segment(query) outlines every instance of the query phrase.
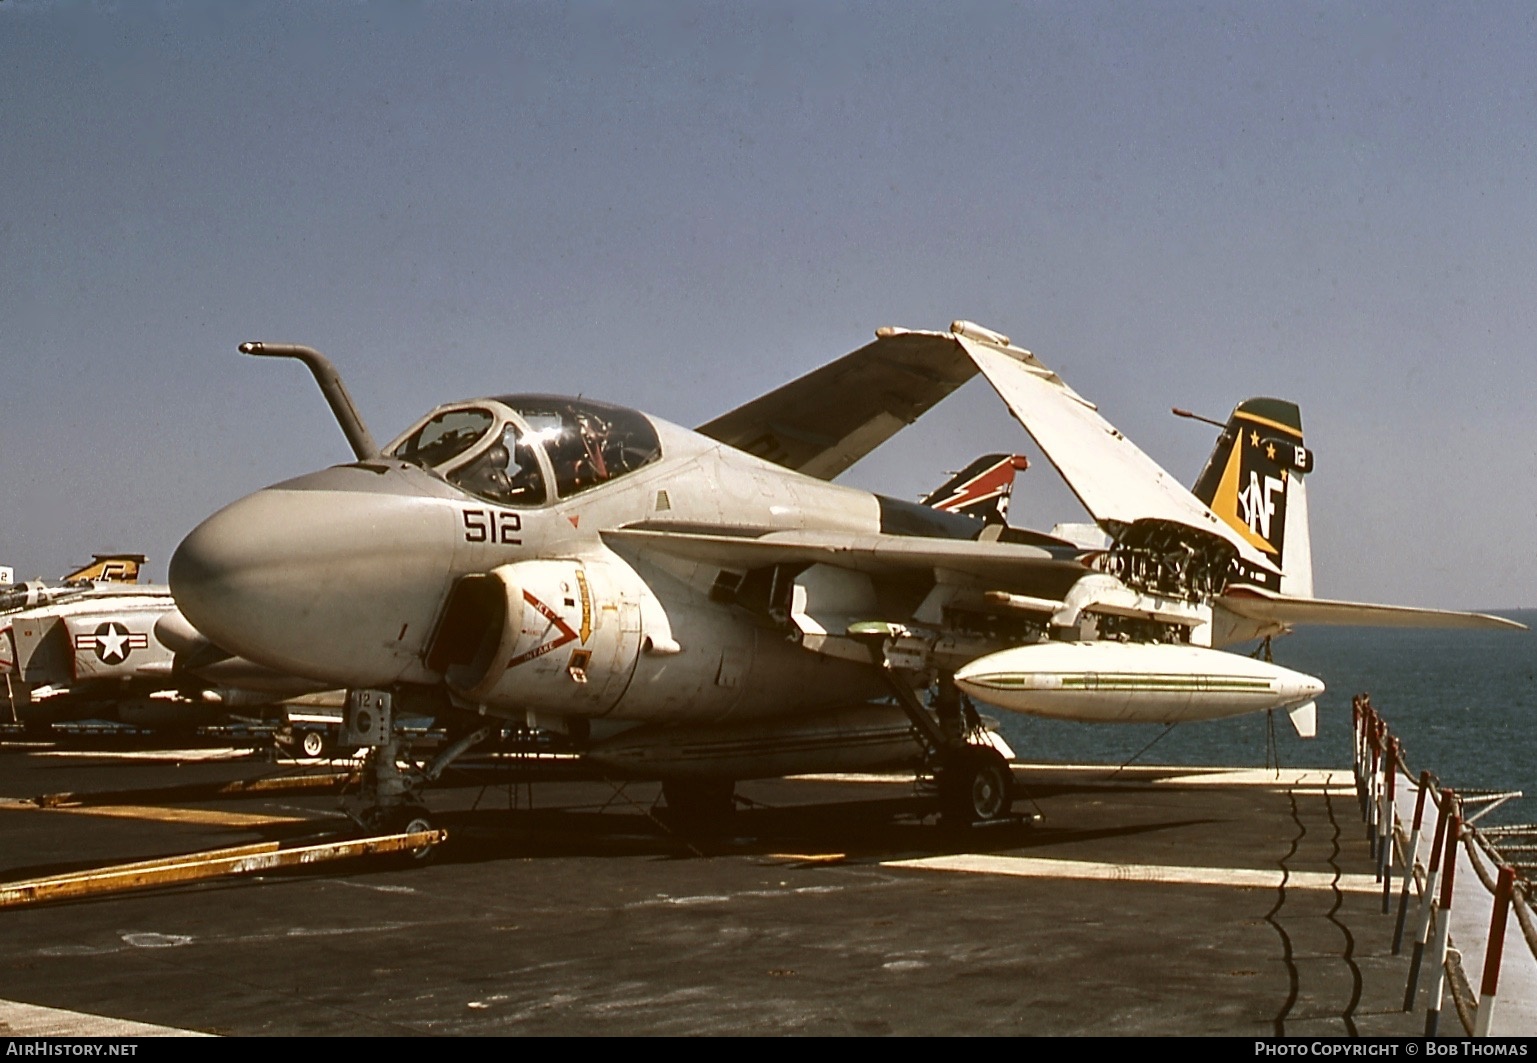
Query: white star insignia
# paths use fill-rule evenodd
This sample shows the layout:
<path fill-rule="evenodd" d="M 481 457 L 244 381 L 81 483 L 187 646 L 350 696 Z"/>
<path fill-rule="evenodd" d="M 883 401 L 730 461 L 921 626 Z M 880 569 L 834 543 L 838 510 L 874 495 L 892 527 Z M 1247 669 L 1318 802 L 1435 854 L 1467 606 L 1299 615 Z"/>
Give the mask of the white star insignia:
<path fill-rule="evenodd" d="M 106 631 L 97 636 L 97 644 L 101 659 L 105 662 L 113 662 L 120 661 L 126 658 L 127 654 L 124 647 L 128 640 L 128 634 L 116 625 L 109 625 Z"/>

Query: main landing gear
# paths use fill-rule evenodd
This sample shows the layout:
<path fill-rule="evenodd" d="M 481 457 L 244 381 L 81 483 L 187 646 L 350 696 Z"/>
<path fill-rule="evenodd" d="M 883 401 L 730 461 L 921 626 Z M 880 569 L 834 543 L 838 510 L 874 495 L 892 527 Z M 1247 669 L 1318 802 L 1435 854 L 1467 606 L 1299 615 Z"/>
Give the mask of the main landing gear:
<path fill-rule="evenodd" d="M 965 828 L 1009 819 L 1012 807 L 1014 781 L 1007 760 L 992 746 L 968 742 L 967 735 L 980 733 L 980 723 L 968 699 L 959 693 L 950 674 L 941 673 L 932 713 L 923 705 L 915 692 L 889 664 L 884 665 L 888 685 L 923 740 L 926 748 L 926 765 L 937 789 L 942 820 L 947 825 Z"/>
<path fill-rule="evenodd" d="M 1011 770 L 1002 755 L 992 748 L 969 745 L 962 749 L 944 751 L 934 769 L 942 814 L 947 823 L 968 826 L 1008 818 L 1012 805 L 1013 783 Z"/>

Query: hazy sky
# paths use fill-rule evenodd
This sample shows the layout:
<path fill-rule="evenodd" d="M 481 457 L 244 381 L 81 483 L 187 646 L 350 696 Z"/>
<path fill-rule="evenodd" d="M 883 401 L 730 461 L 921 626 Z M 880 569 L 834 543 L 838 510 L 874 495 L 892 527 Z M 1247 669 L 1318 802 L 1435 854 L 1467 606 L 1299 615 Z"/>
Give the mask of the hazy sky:
<path fill-rule="evenodd" d="M 58 3 L 0 0 L 0 559 L 21 577 L 56 577 L 97 550 L 143 550 L 158 580 L 179 538 L 212 510 L 267 483 L 350 457 L 342 437 L 302 368 L 238 356 L 243 339 L 310 343 L 332 356 L 381 442 L 438 401 L 513 390 L 584 392 L 694 425 L 866 342 L 879 325 L 939 328 L 962 316 L 1005 332 L 1041 357 L 1151 455 L 1188 483 L 1211 447 L 1212 431 L 1168 415 L 1173 404 L 1222 418 L 1239 398 L 1266 393 L 1299 401 L 1318 466 L 1309 481 L 1318 594 L 1453 608 L 1537 606 L 1537 367 L 1537 8 L 1530 4 L 1182 3 Z M 987 385 L 975 382 L 843 478 L 894 495 L 915 496 L 982 451 L 1025 445 Z M 1018 484 L 1014 520 L 1039 527 L 1082 516 L 1043 461 Z"/>

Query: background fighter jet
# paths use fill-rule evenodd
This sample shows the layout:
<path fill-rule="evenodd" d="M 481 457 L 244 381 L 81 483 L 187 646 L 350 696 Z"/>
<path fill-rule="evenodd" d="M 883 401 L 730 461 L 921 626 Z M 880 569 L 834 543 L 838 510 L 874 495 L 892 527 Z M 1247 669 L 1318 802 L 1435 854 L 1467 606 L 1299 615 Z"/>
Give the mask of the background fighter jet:
<path fill-rule="evenodd" d="M 1028 458 L 1020 455 L 993 454 L 980 457 L 923 499 L 923 504 L 937 509 L 979 517 L 987 524 L 1006 525 L 1008 505 L 1016 473 L 1029 468 Z"/>
<path fill-rule="evenodd" d="M 1316 678 L 1212 647 L 1231 635 L 1281 631 L 1291 620 L 1362 617 L 1351 605 L 1290 597 L 1306 548 L 1301 478 L 1312 464 L 1277 453 L 1280 490 L 1256 473 L 1259 494 L 1243 494 L 1257 456 L 1245 449 L 1202 480 L 1206 501 L 1179 485 L 1038 360 L 997 333 L 959 321 L 947 333 L 881 329 L 873 343 L 692 431 L 603 402 L 530 393 L 440 405 L 380 450 L 329 363 L 311 349 L 244 344 L 246 353 L 302 358 L 314 372 L 358 460 L 260 490 L 212 516 L 186 537 L 171 562 L 171 584 L 185 616 L 216 643 L 268 668 L 347 688 L 353 738 L 372 747 L 364 821 L 421 820 L 413 777 L 400 775 L 390 717 L 406 703 L 560 730 L 589 758 L 616 773 L 662 780 L 668 805 L 701 816 L 728 810 L 736 778 L 920 763 L 935 781 L 946 817 L 968 823 L 1008 812 L 1011 776 L 965 695 L 1011 710 L 1087 720 L 1180 721 L 1277 708 L 1307 711 L 1323 686 Z M 1037 441 L 1109 537 L 1102 550 L 945 508 L 957 485 L 927 506 L 827 483 L 980 371 Z M 1402 610 L 1400 621 L 1496 624 L 1493 618 Z"/>
<path fill-rule="evenodd" d="M 168 586 L 137 584 L 144 555 L 100 554 L 55 585 L 36 580 L 0 589 L 0 719 L 37 728 L 66 720 L 98 719 L 151 728 L 187 728 L 226 721 L 231 709 L 254 713 L 288 697 L 316 691 L 314 682 L 279 675 L 237 659 L 213 646 L 182 619 Z"/>

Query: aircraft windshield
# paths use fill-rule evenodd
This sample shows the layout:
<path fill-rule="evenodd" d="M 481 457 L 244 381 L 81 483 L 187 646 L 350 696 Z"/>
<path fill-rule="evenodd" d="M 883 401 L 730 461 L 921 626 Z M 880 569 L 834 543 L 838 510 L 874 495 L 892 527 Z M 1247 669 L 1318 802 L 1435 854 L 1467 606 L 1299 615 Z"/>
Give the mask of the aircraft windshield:
<path fill-rule="evenodd" d="M 445 411 L 431 419 L 394 449 L 393 457 L 427 468 L 434 468 L 468 451 L 483 437 L 495 419 L 488 410 L 472 408 Z"/>
<path fill-rule="evenodd" d="M 637 411 L 586 400 L 535 396 L 508 396 L 499 400 L 518 412 L 529 425 L 533 438 L 543 446 L 553 468 L 557 493 L 565 498 L 626 474 L 660 458 L 661 452 L 657 434 L 650 421 Z"/>

